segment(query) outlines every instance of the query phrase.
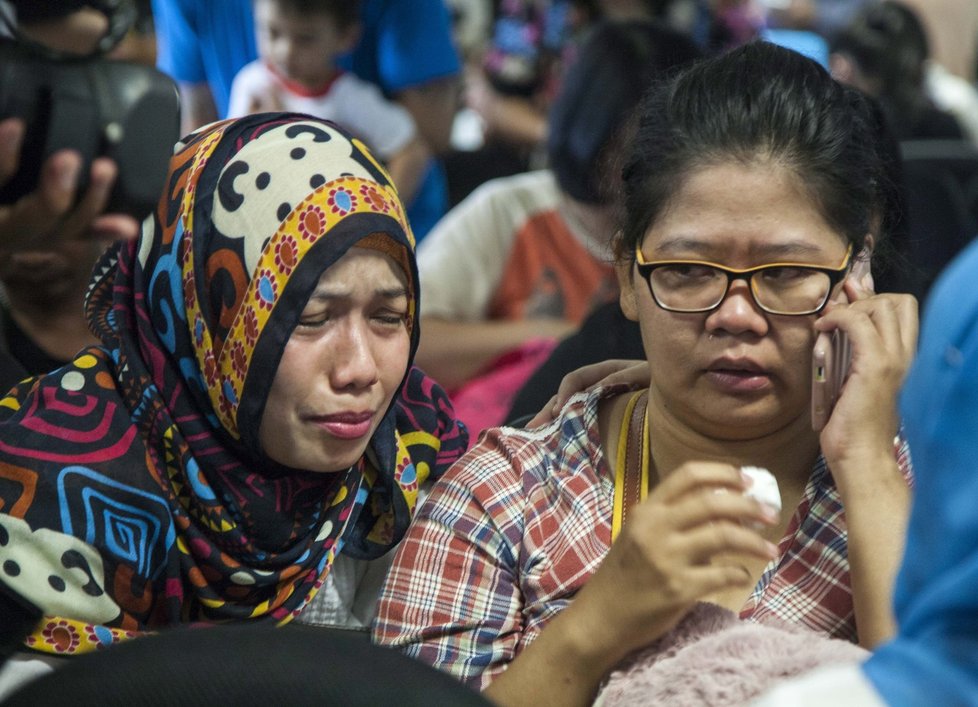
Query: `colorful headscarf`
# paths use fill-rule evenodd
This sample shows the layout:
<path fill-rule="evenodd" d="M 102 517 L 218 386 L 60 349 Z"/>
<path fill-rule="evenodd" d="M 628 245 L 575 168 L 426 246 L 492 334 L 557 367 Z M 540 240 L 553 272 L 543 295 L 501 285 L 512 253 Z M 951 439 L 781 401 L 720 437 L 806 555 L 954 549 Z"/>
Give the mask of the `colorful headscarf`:
<path fill-rule="evenodd" d="M 0 576 L 8 590 L 43 610 L 44 618 L 27 643 L 37 650 L 65 654 L 81 652 L 169 624 L 264 618 L 283 623 L 297 616 L 320 587 L 339 551 L 364 559 L 379 556 L 400 539 L 413 513 L 419 482 L 444 470 L 466 448 L 465 430 L 456 421 L 443 390 L 410 366 L 401 391 L 372 438 L 364 458 L 346 472 L 323 474 L 281 468 L 262 453 L 258 432 L 264 405 L 285 345 L 320 275 L 356 244 L 381 249 L 403 266 L 412 294 L 409 305 L 412 359 L 418 343 L 417 281 L 413 239 L 391 179 L 362 144 L 328 122 L 293 114 L 266 114 L 206 126 L 176 146 L 163 198 L 138 241 L 109 250 L 97 267 L 86 305 L 87 317 L 104 345 L 83 350 L 69 365 L 21 384 L 0 402 Z"/>

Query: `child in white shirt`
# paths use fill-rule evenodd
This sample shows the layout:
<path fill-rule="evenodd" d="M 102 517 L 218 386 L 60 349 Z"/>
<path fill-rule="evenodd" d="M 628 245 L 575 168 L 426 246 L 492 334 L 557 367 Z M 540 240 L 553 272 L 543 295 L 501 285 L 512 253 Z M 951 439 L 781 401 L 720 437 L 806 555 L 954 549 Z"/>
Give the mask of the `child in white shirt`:
<path fill-rule="evenodd" d="M 337 58 L 351 50 L 359 38 L 360 3 L 354 0 L 254 0 L 254 12 L 259 59 L 243 67 L 234 79 L 230 95 L 228 117 L 267 111 L 295 111 L 334 121 L 359 136 L 386 165 L 403 201 L 410 202 L 419 186 L 430 156 L 411 116 L 406 109 L 384 97 L 377 87 L 337 67 Z"/>

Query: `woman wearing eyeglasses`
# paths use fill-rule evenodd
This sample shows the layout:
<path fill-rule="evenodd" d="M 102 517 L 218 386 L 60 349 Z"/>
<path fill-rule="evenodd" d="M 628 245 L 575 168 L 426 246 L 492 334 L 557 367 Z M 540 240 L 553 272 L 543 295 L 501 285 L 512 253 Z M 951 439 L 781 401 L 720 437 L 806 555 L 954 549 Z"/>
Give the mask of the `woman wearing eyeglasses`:
<path fill-rule="evenodd" d="M 648 95 L 623 179 L 623 220 L 616 245 L 623 312 L 640 325 L 651 374 L 647 389 L 605 388 L 572 397 L 553 423 L 533 430 L 500 429 L 489 433 L 439 483 L 399 550 L 379 607 L 374 636 L 479 688 L 500 704 L 585 704 L 613 666 L 632 651 L 663 638 L 700 602 L 711 602 L 754 622 L 782 621 L 869 647 L 891 635 L 890 593 L 908 510 L 909 459 L 900 437 L 895 398 L 916 346 L 917 302 L 907 295 L 874 295 L 868 266 L 884 205 L 885 176 L 870 107 L 814 63 L 778 46 L 758 43 L 693 66 Z M 853 353 L 850 375 L 825 427 L 812 430 L 812 352 L 818 333 L 835 329 L 847 333 Z M 751 484 L 740 466 L 766 467 L 778 478 L 784 511 L 780 516 L 745 493 Z"/>

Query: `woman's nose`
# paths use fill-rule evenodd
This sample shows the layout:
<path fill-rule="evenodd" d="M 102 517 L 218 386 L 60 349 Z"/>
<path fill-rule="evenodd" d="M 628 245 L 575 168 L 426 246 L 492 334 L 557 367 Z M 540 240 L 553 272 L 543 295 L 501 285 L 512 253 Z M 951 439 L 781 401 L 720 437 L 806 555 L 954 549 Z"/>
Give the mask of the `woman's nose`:
<path fill-rule="evenodd" d="M 732 281 L 726 294 L 718 307 L 709 314 L 706 322 L 707 330 L 711 333 L 722 331 L 733 334 L 739 334 L 747 332 L 763 335 L 767 333 L 769 325 L 766 313 L 759 307 L 754 299 L 748 281 L 738 279 Z"/>
<path fill-rule="evenodd" d="M 331 363 L 333 386 L 338 389 L 360 389 L 369 387 L 378 380 L 378 368 L 371 342 L 370 334 L 365 323 L 351 323 L 342 333 L 335 354 L 335 358 Z"/>

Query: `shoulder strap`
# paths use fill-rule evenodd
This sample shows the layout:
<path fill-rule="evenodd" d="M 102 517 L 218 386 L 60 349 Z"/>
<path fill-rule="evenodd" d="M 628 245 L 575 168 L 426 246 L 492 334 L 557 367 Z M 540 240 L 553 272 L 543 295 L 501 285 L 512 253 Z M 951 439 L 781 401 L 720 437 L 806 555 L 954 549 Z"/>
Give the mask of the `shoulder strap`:
<path fill-rule="evenodd" d="M 648 490 L 649 456 L 647 425 L 647 389 L 634 393 L 626 404 L 623 422 L 619 435 L 615 468 L 614 510 L 612 524 L 612 543 L 617 537 L 631 508 L 645 498 Z"/>

